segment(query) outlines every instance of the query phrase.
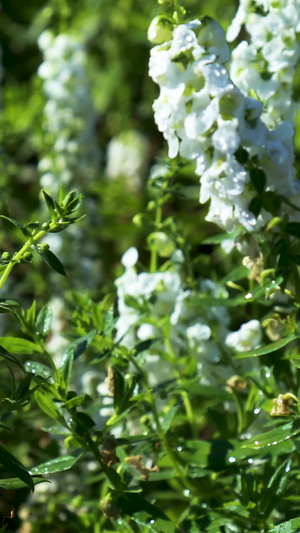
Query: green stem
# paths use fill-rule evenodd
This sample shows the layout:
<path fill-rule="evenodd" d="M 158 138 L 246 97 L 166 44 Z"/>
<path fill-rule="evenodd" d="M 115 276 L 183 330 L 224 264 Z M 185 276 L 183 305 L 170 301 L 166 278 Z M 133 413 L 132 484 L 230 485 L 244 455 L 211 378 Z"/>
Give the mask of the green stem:
<path fill-rule="evenodd" d="M 157 245 L 154 243 L 151 247 L 150 271 L 152 273 L 156 272 L 157 270 L 157 255 L 158 257 Z M 159 203 L 159 200 L 156 205 L 156 211 L 155 220 L 154 224 L 156 229 L 159 229 L 159 227 L 161 223 L 162 217 L 162 207 Z"/>
<path fill-rule="evenodd" d="M 0 279 L 0 289 L 2 288 L 9 276 L 15 265 L 23 258 L 25 253 L 29 251 L 33 244 L 34 244 L 44 237 L 47 232 L 48 231 L 42 230 L 35 235 L 32 235 L 29 239 L 16 254 L 8 264 L 5 269 Z M 56 226 L 56 221 L 49 225 L 49 230 L 52 229 Z"/>
<path fill-rule="evenodd" d="M 194 492 L 194 488 L 189 482 L 177 461 L 176 456 L 170 446 L 167 436 L 162 427 L 160 422 L 155 399 L 153 396 L 151 387 L 150 386 L 146 374 L 131 354 L 128 354 L 128 358 L 138 371 L 141 375 L 144 383 L 145 388 L 148 394 L 148 400 L 151 406 L 152 411 L 158 435 L 163 445 L 164 449 L 172 464 L 177 475 L 180 479 L 181 485 L 179 486 L 176 481 L 177 489 L 182 490 L 182 486 L 189 489 Z"/>
<path fill-rule="evenodd" d="M 181 394 L 185 409 L 188 421 L 190 425 L 191 431 L 194 438 L 198 438 L 197 437 L 195 426 L 195 419 L 192 406 L 187 391 L 181 391 Z M 172 358 L 174 364 L 176 376 L 178 381 L 179 385 L 183 383 L 183 379 L 182 379 L 180 371 L 177 365 L 177 358 L 169 338 L 167 338 L 165 342 L 168 351 Z"/>
<path fill-rule="evenodd" d="M 300 303 L 300 277 L 298 267 L 296 264 L 293 264 L 292 268 L 292 272 L 294 281 L 295 297 L 297 301 L 297 303 Z"/>

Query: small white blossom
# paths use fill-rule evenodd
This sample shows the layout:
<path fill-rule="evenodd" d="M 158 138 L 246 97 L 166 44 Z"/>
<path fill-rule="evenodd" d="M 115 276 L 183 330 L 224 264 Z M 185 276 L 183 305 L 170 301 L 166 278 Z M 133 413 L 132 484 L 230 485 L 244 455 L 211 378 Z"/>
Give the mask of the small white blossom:
<path fill-rule="evenodd" d="M 275 2 L 271 0 L 240 0 L 240 5 L 236 15 L 227 32 L 228 41 L 233 41 L 238 35 L 243 24 L 249 36 L 249 42 L 243 41 L 233 50 L 230 70 L 230 74 L 232 79 L 245 95 L 250 95 L 254 88 L 258 98 L 264 102 L 264 108 L 262 114 L 262 119 L 268 126 L 272 128 L 282 120 L 293 120 L 296 104 L 293 98 L 293 80 L 300 55 L 299 33 L 300 29 L 300 0 L 279 0 Z"/>
<path fill-rule="evenodd" d="M 236 351 L 240 352 L 244 352 L 252 350 L 256 348 L 261 344 L 262 338 L 262 329 L 258 320 L 251 320 L 241 326 L 239 330 L 228 334 L 225 341 L 226 345 Z"/>

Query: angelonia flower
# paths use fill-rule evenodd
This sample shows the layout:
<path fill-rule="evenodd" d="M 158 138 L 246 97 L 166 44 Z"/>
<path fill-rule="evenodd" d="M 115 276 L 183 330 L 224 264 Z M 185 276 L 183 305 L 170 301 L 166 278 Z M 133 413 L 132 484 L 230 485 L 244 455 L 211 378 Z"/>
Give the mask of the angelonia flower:
<path fill-rule="evenodd" d="M 228 347 L 238 352 L 246 352 L 254 349 L 259 347 L 262 341 L 262 329 L 259 321 L 254 319 L 247 322 L 242 325 L 239 330 L 230 333 L 226 336 L 225 343 Z"/>
<path fill-rule="evenodd" d="M 93 105 L 87 67 L 87 57 L 83 44 L 75 38 L 69 35 L 59 35 L 55 37 L 51 32 L 47 31 L 39 35 L 38 44 L 43 53 L 44 59 L 38 70 L 38 74 L 44 82 L 44 91 L 47 101 L 44 109 L 45 119 L 45 129 L 52 140 L 52 151 L 40 161 L 39 166 L 42 187 L 51 192 L 55 193 L 61 183 L 68 185 L 72 181 L 81 179 L 90 180 L 97 176 L 100 154 L 95 133 L 96 114 Z"/>
<path fill-rule="evenodd" d="M 258 215 L 251 210 L 251 202 L 257 195 L 258 185 L 254 183 L 253 172 L 257 170 L 263 171 L 259 176 L 266 176 L 266 184 L 261 187 L 291 198 L 299 191 L 299 184 L 295 177 L 293 143 L 293 126 L 289 121 L 280 123 L 274 130 L 270 131 L 261 119 L 263 103 L 245 95 L 233 83 L 223 64 L 229 60 L 229 50 L 222 28 L 213 20 L 206 17 L 201 22 L 197 20 L 180 25 L 174 29 L 172 40 L 152 48 L 149 67 L 150 75 L 160 88 L 160 95 L 154 103 L 155 121 L 168 143 L 170 159 L 179 155 L 187 160 L 195 162 L 195 171 L 200 177 L 200 203 L 210 202 L 206 219 L 229 231 L 241 226 L 250 232 L 258 229 L 272 217 L 264 208 Z"/>
<path fill-rule="evenodd" d="M 227 32 L 227 41 L 233 41 L 239 34 L 242 25 L 244 25 L 249 36 L 248 41 L 244 40 L 233 50 L 230 68 L 230 75 L 232 80 L 246 96 L 255 94 L 265 104 L 260 118 L 271 128 L 283 120 L 293 120 L 296 107 L 296 103 L 293 99 L 293 81 L 297 64 L 300 56 L 300 45 L 299 41 L 300 25 L 300 0 L 240 0 L 239 8 Z"/>
<path fill-rule="evenodd" d="M 112 138 L 108 144 L 107 153 L 106 174 L 108 178 L 113 180 L 119 178 L 123 178 L 128 188 L 134 191 L 140 189 L 147 172 L 149 161 L 149 143 L 147 139 L 143 134 L 136 130 L 132 129 L 121 133 Z"/>
<path fill-rule="evenodd" d="M 212 336 L 212 329 L 221 339 L 225 339 L 228 332 L 229 316 L 222 308 L 207 308 L 200 305 L 198 292 L 184 288 L 180 271 L 181 263 L 169 270 L 150 273 L 146 272 L 138 273 L 135 265 L 138 259 L 138 253 L 135 248 L 131 248 L 123 255 L 122 262 L 125 267 L 125 273 L 116 280 L 119 317 L 116 324 L 116 341 L 129 349 L 133 349 L 139 342 L 153 338 L 155 341 L 150 349 L 144 354 L 143 368 L 147 371 L 150 383 L 154 385 L 174 377 L 172 361 L 170 361 L 170 349 L 174 357 L 193 353 L 196 358 L 199 374 L 205 380 L 219 371 L 218 365 L 221 358 L 221 351 Z M 226 290 L 209 280 L 204 280 L 199 285 L 200 296 L 228 297 Z"/>

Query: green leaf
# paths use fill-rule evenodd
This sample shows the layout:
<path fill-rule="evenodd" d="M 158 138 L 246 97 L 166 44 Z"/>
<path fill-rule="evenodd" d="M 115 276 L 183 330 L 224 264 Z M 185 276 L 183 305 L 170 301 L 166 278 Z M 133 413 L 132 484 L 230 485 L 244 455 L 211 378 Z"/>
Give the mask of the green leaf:
<path fill-rule="evenodd" d="M 286 225 L 285 229 L 287 233 L 293 236 L 300 238 L 300 223 L 294 222 L 290 222 Z"/>
<path fill-rule="evenodd" d="M 98 331 L 94 329 L 86 335 L 81 337 L 68 346 L 65 353 L 64 357 L 68 357 L 69 350 L 73 353 L 74 359 L 77 359 L 86 349 L 90 344 L 94 338 Z"/>
<path fill-rule="evenodd" d="M 19 303 L 13 300 L 7 299 L 0 299 L 0 313 L 12 312 L 13 311 L 9 308 L 19 307 Z"/>
<path fill-rule="evenodd" d="M 86 433 L 93 427 L 95 426 L 95 423 L 90 416 L 83 412 L 76 412 L 76 414 L 74 414 L 74 418 L 73 418 L 71 423 L 70 426 L 72 429 L 72 431 L 78 435 L 82 436 Z"/>
<path fill-rule="evenodd" d="M 66 277 L 67 275 L 62 264 L 55 254 L 48 249 L 49 250 L 42 250 L 37 245 L 36 249 L 37 249 L 39 254 L 45 262 L 57 272 L 62 275 Z"/>
<path fill-rule="evenodd" d="M 145 527 L 152 533 L 176 533 L 178 530 L 172 522 L 158 518 L 149 520 L 149 515 L 141 512 L 137 515 L 132 517 L 132 520 L 138 524 Z"/>
<path fill-rule="evenodd" d="M 162 429 L 163 429 L 165 433 L 170 429 L 172 422 L 179 408 L 179 405 L 175 405 L 171 407 L 170 407 L 166 414 L 164 415 L 161 423 Z"/>
<path fill-rule="evenodd" d="M 20 479 L 28 486 L 29 486 L 32 491 L 34 490 L 34 486 L 33 481 L 30 474 L 25 468 L 20 461 L 9 452 L 0 444 L 0 463 L 10 472 L 16 475 Z"/>
<path fill-rule="evenodd" d="M 43 195 L 48 209 L 51 216 L 52 217 L 55 213 L 55 204 L 52 198 L 43 190 L 42 191 Z"/>
<path fill-rule="evenodd" d="M 36 391 L 35 394 L 35 399 L 37 403 L 42 410 L 44 412 L 51 418 L 57 421 L 63 422 L 63 418 L 55 404 L 51 398 L 46 394 L 40 391 Z"/>
<path fill-rule="evenodd" d="M 282 492 L 288 479 L 288 473 L 290 472 L 291 464 L 291 460 L 289 459 L 280 465 L 271 478 L 268 484 L 266 489 L 261 498 L 259 506 L 261 511 L 264 515 L 264 516 L 268 516 L 277 502 L 275 497 L 280 495 Z"/>
<path fill-rule="evenodd" d="M 110 482 L 112 487 L 118 491 L 122 493 L 124 489 L 124 485 L 119 474 L 115 471 L 113 467 L 111 467 L 107 466 L 104 462 L 101 462 L 101 467 L 104 473 Z"/>
<path fill-rule="evenodd" d="M 261 169 L 254 168 L 250 170 L 250 178 L 254 186 L 259 194 L 262 193 L 265 187 L 266 183 L 266 176 L 265 172 Z"/>
<path fill-rule="evenodd" d="M 300 419 L 297 419 L 281 426 L 277 427 L 272 430 L 259 435 L 251 439 L 246 441 L 242 446 L 242 448 L 255 448 L 253 449 L 268 448 L 274 446 L 299 434 L 300 432 Z"/>
<path fill-rule="evenodd" d="M 280 524 L 273 528 L 268 530 L 268 533 L 299 533 L 300 527 L 300 518 L 295 518 Z"/>
<path fill-rule="evenodd" d="M 194 383 L 183 383 L 178 386 L 174 391 L 175 394 L 183 390 L 187 392 L 192 395 L 196 395 L 202 397 L 212 398 L 221 400 L 226 401 L 233 399 L 231 394 L 226 390 L 221 388 L 215 387 L 209 385 L 205 385 Z"/>
<path fill-rule="evenodd" d="M 11 490 L 21 489 L 29 486 L 23 481 L 22 481 L 18 478 L 8 478 L 6 479 L 0 479 L 0 487 L 4 489 Z M 33 484 L 36 485 L 42 483 L 50 483 L 50 481 L 40 477 L 32 478 Z"/>
<path fill-rule="evenodd" d="M 37 352 L 42 353 L 42 348 L 38 345 L 26 339 L 15 337 L 0 337 L 0 345 L 6 350 L 12 353 L 17 354 L 23 354 L 30 355 Z"/>
<path fill-rule="evenodd" d="M 284 347 L 291 342 L 299 338 L 299 335 L 295 335 L 294 333 L 287 337 L 275 342 L 271 343 L 268 345 L 246 352 L 241 352 L 235 355 L 234 358 L 237 359 L 241 359 L 253 357 L 257 357 L 271 353 L 272 353 Z"/>
<path fill-rule="evenodd" d="M 27 229 L 20 223 L 16 220 L 6 216 L 2 215 L 0 215 L 0 218 L 2 218 L 8 221 L 14 225 L 19 229 L 20 229 L 24 236 L 29 237 L 31 234 L 29 230 Z"/>
<path fill-rule="evenodd" d="M 152 338 L 141 342 L 135 345 L 135 346 L 133 349 L 135 355 L 136 355 L 144 351 L 146 351 L 150 349 L 153 344 L 162 339 L 159 337 L 155 337 L 157 338 Z"/>
<path fill-rule="evenodd" d="M 38 335 L 44 339 L 47 338 L 51 328 L 52 321 L 53 315 L 52 310 L 49 306 L 44 306 L 40 311 L 37 317 L 36 322 L 36 331 Z"/>
<path fill-rule="evenodd" d="M 126 514 L 131 516 L 140 511 L 145 511 L 152 519 L 158 518 L 169 521 L 166 515 L 160 509 L 143 498 L 139 494 L 132 492 L 127 492 L 122 496 L 118 497 L 117 502 L 120 509 Z"/>
<path fill-rule="evenodd" d="M 86 335 L 81 337 L 68 346 L 62 358 L 62 362 L 60 368 L 65 388 L 69 388 L 72 373 L 73 361 L 79 357 L 86 349 L 92 341 L 97 333 L 97 330 L 93 330 Z"/>
<path fill-rule="evenodd" d="M 23 364 L 15 357 L 6 350 L 5 349 L 4 347 L 0 345 L 0 356 L 19 367 L 24 373 L 25 371 Z"/>
<path fill-rule="evenodd" d="M 113 369 L 114 377 L 114 408 L 117 415 L 121 412 L 121 408 L 123 401 L 125 386 L 125 381 L 123 375 L 115 368 Z"/>
<path fill-rule="evenodd" d="M 18 402 L 18 400 L 27 399 L 27 397 L 29 390 L 30 385 L 32 376 L 28 373 L 26 373 L 23 379 L 20 383 L 16 392 L 15 398 Z"/>
<path fill-rule="evenodd" d="M 229 274 L 223 278 L 220 282 L 221 284 L 225 284 L 229 282 L 234 282 L 245 278 L 249 276 L 250 271 L 247 267 L 243 266 L 240 266 L 235 269 Z"/>
<path fill-rule="evenodd" d="M 2 401 L 1 406 L 2 415 L 3 414 L 19 409 L 23 407 L 29 403 L 29 399 L 27 398 L 23 398 L 17 401 L 10 398 L 4 398 Z"/>
<path fill-rule="evenodd" d="M 67 409 L 73 409 L 78 407 L 81 406 L 86 397 L 86 394 L 82 394 L 84 395 L 76 396 L 65 402 L 62 406 Z"/>
<path fill-rule="evenodd" d="M 45 379 L 46 380 L 50 380 L 48 379 L 53 377 L 53 375 L 52 370 L 47 366 L 41 363 L 40 363 L 33 361 L 26 361 L 25 365 L 26 369 L 27 372 L 36 375 L 34 376 L 39 376 Z"/>
<path fill-rule="evenodd" d="M 77 462 L 84 454 L 81 452 L 74 455 L 67 455 L 56 458 L 43 463 L 31 469 L 31 475 L 45 475 L 54 473 L 68 470 L 74 466 Z"/>

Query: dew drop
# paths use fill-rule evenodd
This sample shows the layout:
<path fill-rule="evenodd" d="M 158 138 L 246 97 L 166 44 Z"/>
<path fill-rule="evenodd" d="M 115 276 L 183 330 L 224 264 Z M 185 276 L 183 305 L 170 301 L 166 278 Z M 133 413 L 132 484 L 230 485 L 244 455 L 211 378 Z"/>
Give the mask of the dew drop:
<path fill-rule="evenodd" d="M 277 445 L 278 443 L 278 441 L 274 441 L 273 440 L 272 445 Z"/>
<path fill-rule="evenodd" d="M 180 446 L 178 446 L 177 449 L 178 452 L 181 452 L 183 448 Z"/>
<path fill-rule="evenodd" d="M 255 415 L 259 414 L 261 410 L 260 408 L 255 408 L 253 412 Z"/>
<path fill-rule="evenodd" d="M 151 524 L 155 524 L 155 521 L 156 520 L 152 519 L 148 522 Z"/>
<path fill-rule="evenodd" d="M 254 444 L 256 445 L 259 445 L 259 441 L 257 440 L 256 439 Z"/>
<path fill-rule="evenodd" d="M 252 464 L 253 463 L 253 459 L 251 458 L 249 458 L 248 461 L 249 464 Z"/>
<path fill-rule="evenodd" d="M 232 463 L 236 462 L 236 458 L 234 456 L 230 456 L 228 460 L 230 462 L 228 463 Z"/>
<path fill-rule="evenodd" d="M 190 494 L 190 490 L 189 489 L 185 489 L 183 493 L 185 497 L 188 497 Z"/>
<path fill-rule="evenodd" d="M 270 447 L 271 445 L 271 443 L 267 443 L 267 446 Z"/>
<path fill-rule="evenodd" d="M 249 292 L 249 294 L 248 292 L 245 296 L 245 299 L 248 300 L 252 298 L 253 296 L 253 294 Z"/>

